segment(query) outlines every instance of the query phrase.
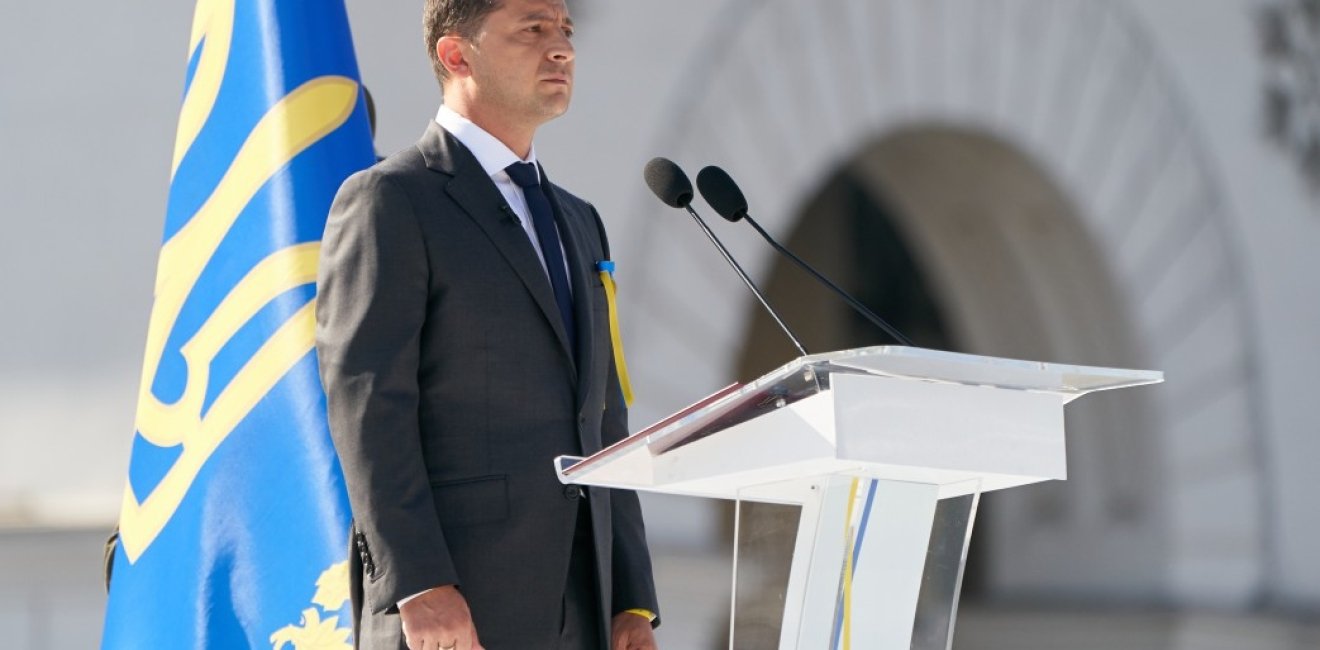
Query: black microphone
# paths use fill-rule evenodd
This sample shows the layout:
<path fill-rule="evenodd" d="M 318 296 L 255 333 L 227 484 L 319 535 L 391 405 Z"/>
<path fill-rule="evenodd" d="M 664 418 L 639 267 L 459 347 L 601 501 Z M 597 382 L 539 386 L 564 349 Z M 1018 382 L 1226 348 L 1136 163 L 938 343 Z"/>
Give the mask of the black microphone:
<path fill-rule="evenodd" d="M 748 213 L 748 202 L 739 187 L 725 171 L 715 166 L 707 166 L 697 175 L 697 185 L 708 204 L 727 220 L 733 222 L 745 219 L 774 249 L 794 262 L 801 268 L 839 295 L 854 310 L 903 345 L 912 346 L 911 342 L 895 328 L 874 313 L 859 301 L 775 240 Z"/>
<path fill-rule="evenodd" d="M 780 316 L 770 305 L 765 297 L 713 232 L 690 205 L 694 195 L 691 182 L 687 176 L 674 162 L 662 157 L 657 157 L 648 162 L 644 170 L 644 177 L 648 186 L 662 202 L 672 207 L 684 209 L 688 212 L 749 289 L 784 332 L 801 355 L 805 356 L 809 354 L 798 337 L 793 333 Z"/>
<path fill-rule="evenodd" d="M 503 222 L 507 225 L 517 226 L 521 227 L 522 223 L 520 219 L 511 207 L 506 203 L 501 204 L 500 208 L 504 216 Z"/>

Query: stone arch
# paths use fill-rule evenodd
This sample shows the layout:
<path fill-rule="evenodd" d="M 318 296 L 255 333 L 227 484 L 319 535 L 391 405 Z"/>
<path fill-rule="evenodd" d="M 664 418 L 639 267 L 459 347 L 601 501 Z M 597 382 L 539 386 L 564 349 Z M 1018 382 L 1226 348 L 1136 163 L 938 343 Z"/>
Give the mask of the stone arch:
<path fill-rule="evenodd" d="M 1087 306 L 1057 297 L 1033 308 L 1057 360 L 1159 368 L 1170 378 L 1140 407 L 1141 481 L 1135 493 L 1116 479 L 1084 497 L 1018 497 L 980 528 L 1020 548 L 1062 548 L 1085 529 L 1107 536 L 1111 517 L 1139 517 L 1139 551 L 1148 555 L 1151 579 L 1138 585 L 1106 583 L 1101 564 L 1090 579 L 1033 581 L 1026 570 L 1014 572 L 1011 556 L 991 559 L 1008 567 L 1001 586 L 1009 592 L 1064 592 L 1087 596 L 1119 595 L 1187 603 L 1240 604 L 1261 596 L 1269 577 L 1271 521 L 1259 399 L 1253 392 L 1253 329 L 1226 206 L 1200 148 L 1199 139 L 1153 48 L 1121 4 L 1096 0 L 993 0 L 968 4 L 947 0 L 825 0 L 814 2 L 730 2 L 708 48 L 694 57 L 693 80 L 671 113 L 666 154 L 691 170 L 718 163 L 738 178 L 759 220 L 779 237 L 795 229 L 808 197 L 844 167 L 869 178 L 890 201 L 926 177 L 898 167 L 885 171 L 885 147 L 908 147 L 907 157 L 986 154 L 991 162 L 1013 159 L 1045 180 L 1069 217 L 1068 228 L 1090 243 L 1123 324 L 1112 345 L 1088 348 L 1061 334 L 1058 316 Z M 636 209 L 644 224 L 620 252 L 632 268 L 626 302 L 638 384 L 654 412 L 638 412 L 640 422 L 725 383 L 739 361 L 753 306 L 697 232 L 639 189 Z M 994 311 L 957 292 L 956 264 L 939 284 L 943 302 L 963 305 L 954 325 L 975 351 L 1012 353 L 1012 340 L 987 334 Z M 764 279 L 774 266 L 773 254 L 750 237 L 718 225 L 752 275 Z M 1072 474 L 1104 477 L 1127 451 L 1076 455 Z M 1041 514 L 1053 508 L 1092 515 L 1064 533 Z M 1077 559 L 1035 556 L 1032 567 L 1064 565 Z M 1107 554 L 1121 557 L 1125 545 L 1120 534 L 1109 543 Z M 953 247 L 960 235 L 945 233 L 942 243 Z"/>

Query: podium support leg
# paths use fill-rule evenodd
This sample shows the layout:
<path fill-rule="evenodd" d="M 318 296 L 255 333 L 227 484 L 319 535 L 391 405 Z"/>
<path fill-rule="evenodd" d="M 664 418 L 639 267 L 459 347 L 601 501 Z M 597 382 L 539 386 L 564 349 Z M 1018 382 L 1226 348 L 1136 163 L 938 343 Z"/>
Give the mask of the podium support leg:
<path fill-rule="evenodd" d="M 939 490 L 936 485 L 830 476 L 812 484 L 812 495 L 804 501 L 785 600 L 785 610 L 779 650 L 812 649 L 858 649 L 908 650 L 912 643 L 914 624 Z"/>

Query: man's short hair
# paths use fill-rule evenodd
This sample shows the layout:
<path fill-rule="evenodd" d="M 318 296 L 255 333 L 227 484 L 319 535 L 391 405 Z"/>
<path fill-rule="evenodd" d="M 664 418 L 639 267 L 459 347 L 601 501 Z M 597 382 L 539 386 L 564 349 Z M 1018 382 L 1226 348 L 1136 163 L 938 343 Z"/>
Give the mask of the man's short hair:
<path fill-rule="evenodd" d="M 423 21 L 424 38 L 436 78 L 442 83 L 448 78 L 448 72 L 439 60 L 436 51 L 436 44 L 439 39 L 447 35 L 457 35 L 468 39 L 476 36 L 487 15 L 501 7 L 501 0 L 425 0 Z"/>

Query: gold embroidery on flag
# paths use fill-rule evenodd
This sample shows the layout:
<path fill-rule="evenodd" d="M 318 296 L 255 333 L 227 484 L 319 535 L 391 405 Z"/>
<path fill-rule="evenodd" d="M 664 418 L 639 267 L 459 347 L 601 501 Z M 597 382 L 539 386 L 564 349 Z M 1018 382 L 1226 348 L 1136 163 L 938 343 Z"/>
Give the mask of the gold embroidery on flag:
<path fill-rule="evenodd" d="M 349 601 L 348 565 L 346 561 L 334 565 L 325 571 L 317 581 L 317 590 L 312 603 L 317 606 L 302 610 L 300 625 L 289 625 L 273 633 L 270 638 L 273 650 L 281 650 L 291 645 L 294 650 L 351 650 L 352 646 L 349 642 L 350 627 L 339 627 L 339 616 L 322 616 L 339 610 Z"/>

